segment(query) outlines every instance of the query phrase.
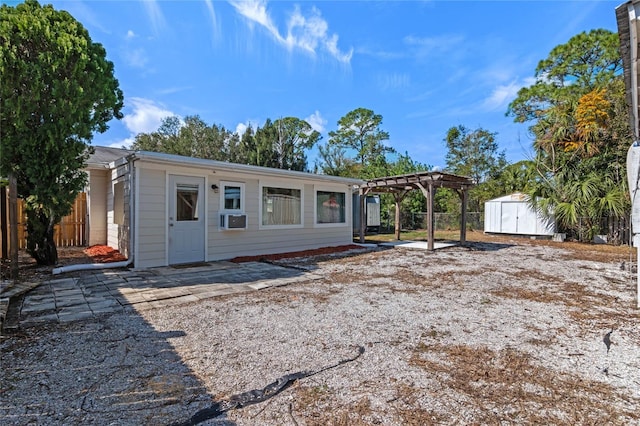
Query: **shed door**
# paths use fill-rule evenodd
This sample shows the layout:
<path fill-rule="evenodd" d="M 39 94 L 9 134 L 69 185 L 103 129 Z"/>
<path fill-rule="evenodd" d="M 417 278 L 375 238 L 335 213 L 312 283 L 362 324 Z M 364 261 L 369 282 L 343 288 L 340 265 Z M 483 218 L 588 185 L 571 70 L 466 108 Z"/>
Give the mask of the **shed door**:
<path fill-rule="evenodd" d="M 191 177 L 171 175 L 169 181 L 170 199 L 168 224 L 169 228 L 169 264 L 177 264 L 204 261 L 205 253 L 204 184 L 204 178 Z"/>
<path fill-rule="evenodd" d="M 502 218 L 501 216 L 502 232 L 507 233 L 515 234 L 519 232 L 518 226 L 519 214 L 518 203 L 508 202 L 504 202 L 502 205 Z"/>

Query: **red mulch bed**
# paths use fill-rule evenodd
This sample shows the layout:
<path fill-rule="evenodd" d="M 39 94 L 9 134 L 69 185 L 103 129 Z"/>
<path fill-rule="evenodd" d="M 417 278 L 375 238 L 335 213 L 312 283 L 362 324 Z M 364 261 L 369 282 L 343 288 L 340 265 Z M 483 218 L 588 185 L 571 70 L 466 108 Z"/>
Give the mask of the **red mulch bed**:
<path fill-rule="evenodd" d="M 95 245 L 85 249 L 84 253 L 91 258 L 92 262 L 97 263 L 107 263 L 123 261 L 128 259 L 124 256 L 117 250 L 105 245 Z"/>
<path fill-rule="evenodd" d="M 353 244 L 348 245 L 338 246 L 307 250 L 275 254 L 248 256 L 242 256 L 231 259 L 230 261 L 236 263 L 247 262 L 262 261 L 266 260 L 271 261 L 288 258 L 300 257 L 304 257 L 329 254 L 363 248 L 361 246 Z"/>

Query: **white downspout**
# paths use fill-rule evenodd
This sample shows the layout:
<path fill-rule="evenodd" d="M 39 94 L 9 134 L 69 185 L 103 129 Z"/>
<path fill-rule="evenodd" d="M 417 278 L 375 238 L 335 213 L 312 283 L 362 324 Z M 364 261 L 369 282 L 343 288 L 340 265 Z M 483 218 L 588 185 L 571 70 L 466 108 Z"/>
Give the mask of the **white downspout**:
<path fill-rule="evenodd" d="M 138 190 L 137 178 L 135 168 L 135 160 L 137 159 L 135 153 L 128 156 L 127 159 L 130 165 L 130 169 L 129 208 L 130 213 L 129 228 L 129 251 L 128 256 L 131 261 L 131 263 L 136 256 L 135 255 L 136 246 L 135 242 L 138 232 L 138 224 L 135 206 Z"/>
<path fill-rule="evenodd" d="M 80 264 L 70 265 L 60 267 L 52 269 L 52 275 L 56 275 L 68 272 L 82 271 L 87 270 L 108 269 L 123 268 L 128 267 L 133 264 L 134 258 L 134 253 L 133 249 L 135 246 L 133 240 L 134 240 L 135 232 L 131 232 L 131 224 L 135 223 L 134 208 L 135 197 L 134 193 L 135 183 L 134 165 L 135 157 L 134 155 L 129 155 L 126 160 L 130 165 L 130 189 L 129 194 L 130 198 L 129 207 L 130 213 L 129 228 L 129 255 L 127 260 L 117 262 L 103 263 Z"/>

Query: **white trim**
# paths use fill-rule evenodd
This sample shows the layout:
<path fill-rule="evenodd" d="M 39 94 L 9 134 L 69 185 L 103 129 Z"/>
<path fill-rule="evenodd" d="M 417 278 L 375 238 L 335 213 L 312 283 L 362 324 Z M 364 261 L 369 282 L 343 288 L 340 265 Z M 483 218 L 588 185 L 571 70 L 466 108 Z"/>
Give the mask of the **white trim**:
<path fill-rule="evenodd" d="M 283 181 L 259 180 L 258 191 L 258 229 L 262 230 L 281 229 L 298 229 L 304 227 L 304 185 L 297 184 L 281 183 Z M 262 221 L 263 203 L 263 187 L 285 189 L 291 189 L 300 191 L 300 224 L 270 225 L 264 225 Z"/>
<path fill-rule="evenodd" d="M 225 171 L 257 175 L 279 176 L 291 178 L 295 178 L 299 180 L 320 181 L 328 183 L 354 185 L 360 185 L 366 182 L 361 179 L 349 178 L 325 175 L 303 172 L 232 163 L 189 157 L 177 155 L 162 153 L 143 151 L 138 151 L 131 154 L 131 157 L 149 162 L 153 162 L 178 166 L 182 165 L 191 168 L 204 168 L 210 171 Z"/>
<path fill-rule="evenodd" d="M 246 184 L 243 182 L 220 180 L 218 186 L 219 184 L 219 214 L 245 214 L 246 198 Z M 225 209 L 225 186 L 236 187 L 240 187 L 240 209 Z"/>
<path fill-rule="evenodd" d="M 170 187 L 170 173 L 166 169 L 164 170 L 165 176 L 165 213 L 164 217 L 165 221 L 165 257 L 164 264 L 169 265 L 170 250 L 169 223 L 170 222 L 169 218 L 171 213 L 170 210 L 170 199 L 173 195 L 173 188 Z"/>
<path fill-rule="evenodd" d="M 209 183 L 208 176 L 204 176 L 204 186 L 202 190 L 204 199 L 204 213 L 203 211 L 204 217 L 204 261 L 207 261 L 208 257 L 208 250 L 209 246 L 208 235 L 209 231 L 208 227 L 209 223 L 209 192 L 210 188 Z"/>
<path fill-rule="evenodd" d="M 347 227 L 351 227 L 351 192 L 349 189 L 342 187 L 319 185 L 314 185 L 313 192 L 313 222 L 314 228 L 326 228 Z M 317 203 L 318 192 L 332 192 L 343 193 L 345 198 L 345 204 L 344 208 L 345 220 L 344 222 L 327 223 L 319 223 L 317 215 L 318 213 L 318 208 Z"/>
<path fill-rule="evenodd" d="M 134 204 L 130 208 L 130 212 L 133 212 L 134 233 L 133 231 L 134 239 L 129 243 L 133 246 L 133 250 L 134 266 L 137 267 L 137 263 L 139 263 L 140 255 L 139 235 L 140 207 L 139 199 L 140 189 L 140 178 L 138 175 L 138 169 L 135 165 L 135 161 L 130 161 L 129 180 L 133 179 L 133 186 L 129 181 L 129 190 L 134 193 L 130 195 L 130 203 Z M 129 227 L 132 223 L 131 217 L 129 221 Z"/>
<path fill-rule="evenodd" d="M 182 179 L 186 183 L 193 185 L 197 185 L 198 189 L 198 205 L 203 201 L 202 212 L 204 216 L 203 227 L 204 237 L 203 242 L 204 248 L 203 252 L 204 256 L 203 260 L 206 261 L 207 257 L 208 240 L 207 217 L 208 216 L 207 203 L 208 193 L 206 184 L 207 180 L 206 176 L 195 174 L 170 173 L 165 171 L 166 181 L 166 212 L 165 217 L 166 225 L 166 247 L 166 257 L 165 264 L 170 266 L 170 245 L 169 247 L 170 231 L 169 226 L 170 222 L 169 215 L 173 213 L 170 209 L 172 203 L 176 201 L 174 199 L 178 184 L 176 181 L 176 187 L 171 187 L 171 177 L 173 177 L 174 181 Z M 202 207 L 198 206 L 198 210 Z"/>

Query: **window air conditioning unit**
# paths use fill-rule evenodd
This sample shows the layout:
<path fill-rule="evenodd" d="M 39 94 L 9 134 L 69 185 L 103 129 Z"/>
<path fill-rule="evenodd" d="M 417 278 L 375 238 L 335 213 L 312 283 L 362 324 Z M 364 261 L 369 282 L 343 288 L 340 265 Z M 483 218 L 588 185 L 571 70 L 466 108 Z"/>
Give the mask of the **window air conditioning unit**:
<path fill-rule="evenodd" d="M 220 219 L 220 228 L 228 230 L 242 230 L 246 229 L 247 225 L 247 218 L 245 214 L 221 214 Z"/>

